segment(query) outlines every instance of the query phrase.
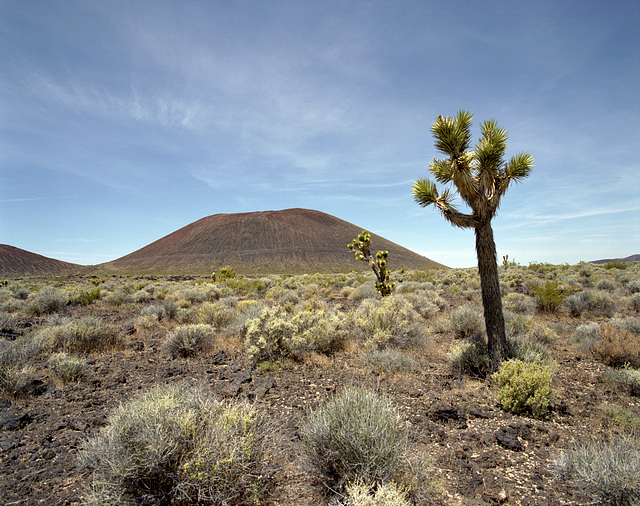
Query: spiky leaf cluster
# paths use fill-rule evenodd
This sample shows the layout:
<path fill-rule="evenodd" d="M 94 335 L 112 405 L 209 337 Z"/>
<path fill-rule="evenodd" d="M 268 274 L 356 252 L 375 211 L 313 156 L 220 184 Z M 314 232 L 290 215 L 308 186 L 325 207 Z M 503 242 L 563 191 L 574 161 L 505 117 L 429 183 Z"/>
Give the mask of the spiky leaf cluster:
<path fill-rule="evenodd" d="M 519 153 L 506 162 L 504 160 L 508 135 L 506 130 L 499 127 L 495 120 L 484 121 L 481 126 L 481 135 L 475 149 L 471 149 L 471 123 L 473 115 L 466 111 L 459 111 L 456 117 L 438 117 L 431 127 L 437 149 L 447 157 L 435 159 L 429 164 L 429 169 L 436 182 L 444 185 L 453 184 L 456 190 L 447 188 L 439 192 L 434 182 L 426 178 L 422 178 L 415 181 L 412 189 L 414 200 L 422 206 L 435 205 L 448 221 L 456 226 L 464 228 L 477 227 L 491 220 L 497 211 L 502 197 L 512 182 L 518 182 L 528 176 L 533 166 L 533 158 L 528 153 Z M 471 209 L 471 213 L 464 213 L 458 210 L 454 203 L 456 192 Z"/>
<path fill-rule="evenodd" d="M 377 278 L 376 285 L 376 290 L 383 296 L 391 294 L 394 287 L 394 283 L 390 282 L 390 274 L 387 268 L 388 251 L 378 251 L 375 257 L 370 253 L 370 247 L 371 237 L 368 231 L 363 230 L 347 247 L 355 253 L 356 260 L 368 262 Z"/>

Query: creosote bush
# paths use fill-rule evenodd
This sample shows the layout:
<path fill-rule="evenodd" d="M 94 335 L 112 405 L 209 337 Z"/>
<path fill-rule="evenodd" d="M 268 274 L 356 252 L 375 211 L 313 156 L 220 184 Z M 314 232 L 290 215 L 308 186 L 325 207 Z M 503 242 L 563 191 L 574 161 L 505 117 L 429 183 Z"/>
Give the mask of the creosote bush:
<path fill-rule="evenodd" d="M 82 445 L 79 460 L 82 467 L 90 472 L 84 499 L 86 504 L 100 505 L 123 504 L 214 504 L 218 505 L 259 504 L 263 501 L 274 469 L 272 449 L 277 447 L 274 441 L 274 430 L 254 407 L 242 402 L 221 402 L 212 397 L 202 388 L 178 386 L 160 386 L 117 408 L 110 416 L 107 425 L 95 436 Z"/>
<path fill-rule="evenodd" d="M 637 436 L 624 436 L 607 442 L 600 442 L 581 445 L 565 453 L 555 462 L 554 469 L 557 476 L 565 479 L 574 480 L 588 488 L 603 504 L 610 504 L 634 506 L 640 504 L 640 442 Z"/>
<path fill-rule="evenodd" d="M 168 337 L 162 346 L 164 350 L 174 357 L 181 357 L 183 358 L 196 356 L 205 351 L 211 346 L 214 336 L 214 326 L 203 324 L 188 324 L 179 326 L 169 332 Z"/>
<path fill-rule="evenodd" d="M 528 411 L 537 417 L 547 413 L 550 402 L 552 377 L 550 366 L 533 363 L 528 363 L 516 359 L 503 362 L 498 372 L 494 373 L 492 378 L 499 388 L 498 399 L 504 410 L 516 414 L 524 413 Z"/>
<path fill-rule="evenodd" d="M 557 280 L 545 280 L 544 283 L 531 285 L 529 289 L 534 295 L 538 309 L 545 312 L 554 313 L 562 304 L 565 298 L 565 294 L 561 290 L 560 282 Z"/>

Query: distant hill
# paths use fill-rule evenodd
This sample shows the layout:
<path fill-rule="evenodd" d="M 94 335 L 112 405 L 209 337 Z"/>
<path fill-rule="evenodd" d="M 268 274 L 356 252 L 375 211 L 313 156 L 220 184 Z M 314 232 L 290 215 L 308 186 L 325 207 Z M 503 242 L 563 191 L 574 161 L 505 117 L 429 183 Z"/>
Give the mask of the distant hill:
<path fill-rule="evenodd" d="M 599 264 L 603 264 L 613 262 L 635 262 L 640 261 L 640 254 L 636 254 L 623 258 L 609 259 L 605 259 L 593 261 L 590 263 Z"/>
<path fill-rule="evenodd" d="M 70 274 L 86 268 L 82 265 L 65 262 L 44 256 L 15 247 L 8 245 L 0 244 L 0 276 L 16 276 L 39 275 L 59 275 Z"/>
<path fill-rule="evenodd" d="M 364 262 L 356 261 L 352 252 L 346 246 L 362 231 L 360 227 L 325 213 L 306 209 L 288 209 L 286 210 L 214 215 L 203 218 L 168 235 L 137 251 L 97 267 L 123 272 L 186 273 L 209 273 L 226 265 L 242 272 L 314 272 L 341 271 L 368 268 Z M 389 250 L 389 269 L 412 268 L 442 265 L 372 233 L 372 251 Z"/>

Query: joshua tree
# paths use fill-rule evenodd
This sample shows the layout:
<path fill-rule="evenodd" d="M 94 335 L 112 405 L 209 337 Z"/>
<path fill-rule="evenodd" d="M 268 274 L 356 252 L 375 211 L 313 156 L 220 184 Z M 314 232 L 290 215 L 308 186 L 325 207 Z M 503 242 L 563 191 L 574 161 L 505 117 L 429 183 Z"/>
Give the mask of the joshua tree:
<path fill-rule="evenodd" d="M 452 225 L 463 228 L 473 228 L 475 232 L 477 256 L 487 336 L 487 345 L 493 369 L 497 369 L 502 361 L 508 357 L 508 347 L 506 339 L 497 265 L 497 257 L 491 222 L 498 209 L 500 200 L 512 182 L 518 182 L 528 176 L 533 167 L 533 158 L 527 153 L 517 154 L 506 163 L 503 158 L 507 144 L 507 130 L 498 127 L 496 120 L 484 121 L 481 126 L 481 136 L 473 151 L 471 147 L 471 123 L 473 115 L 466 111 L 461 111 L 454 117 L 438 117 L 431 127 L 437 149 L 447 157 L 433 160 L 428 168 L 438 183 L 445 184 L 453 182 L 456 190 L 445 189 L 439 193 L 434 182 L 423 178 L 416 180 L 412 188 L 414 200 L 423 207 L 433 204 Z M 456 191 L 472 211 L 468 213 L 460 212 L 453 204 Z"/>
<path fill-rule="evenodd" d="M 393 290 L 394 284 L 390 282 L 390 274 L 386 268 L 386 260 L 388 256 L 388 251 L 378 251 L 376 255 L 375 260 L 369 250 L 370 242 L 370 236 L 369 232 L 363 230 L 348 246 L 349 249 L 355 252 L 355 258 L 369 263 L 377 278 L 376 287 L 377 291 L 383 296 L 389 295 Z"/>

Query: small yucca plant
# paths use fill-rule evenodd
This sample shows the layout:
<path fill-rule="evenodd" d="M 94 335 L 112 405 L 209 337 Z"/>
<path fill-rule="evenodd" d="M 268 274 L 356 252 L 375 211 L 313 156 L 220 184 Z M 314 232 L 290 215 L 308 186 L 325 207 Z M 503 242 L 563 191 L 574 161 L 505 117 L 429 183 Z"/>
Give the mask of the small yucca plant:
<path fill-rule="evenodd" d="M 370 233 L 364 230 L 346 247 L 355 252 L 355 259 L 368 262 L 377 278 L 376 287 L 377 291 L 383 296 L 391 294 L 394 288 L 394 284 L 390 280 L 390 274 L 387 268 L 388 251 L 378 251 L 374 259 L 369 249 L 371 240 Z"/>

